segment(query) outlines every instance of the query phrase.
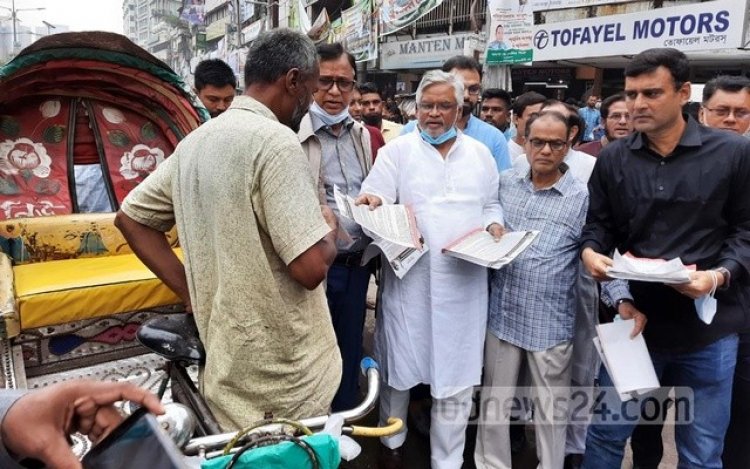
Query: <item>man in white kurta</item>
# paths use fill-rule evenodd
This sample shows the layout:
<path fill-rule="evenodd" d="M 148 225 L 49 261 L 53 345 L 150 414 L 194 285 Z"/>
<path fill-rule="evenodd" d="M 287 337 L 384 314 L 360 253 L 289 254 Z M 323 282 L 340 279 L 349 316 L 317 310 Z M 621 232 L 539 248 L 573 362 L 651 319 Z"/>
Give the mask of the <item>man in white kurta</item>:
<path fill-rule="evenodd" d="M 384 383 L 381 393 L 381 420 L 393 415 L 406 421 L 410 388 L 422 383 L 430 385 L 433 398 L 431 436 L 432 468 L 460 468 L 463 460 L 464 436 L 471 404 L 471 388 L 481 382 L 482 355 L 488 308 L 487 268 L 442 254 L 442 248 L 475 228 L 486 228 L 497 237 L 501 235 L 502 214 L 498 198 L 498 174 L 494 160 L 486 146 L 455 130 L 455 120 L 463 93 L 461 82 L 450 75 L 436 71 L 426 74 L 417 94 L 419 127 L 381 148 L 376 163 L 362 185 L 359 203 L 394 203 L 408 205 L 413 209 L 419 229 L 429 250 L 400 280 L 387 264 L 383 270 L 381 311 L 376 321 L 376 352 L 383 370 Z M 387 448 L 398 449 L 406 439 L 406 430 L 382 441 Z"/>

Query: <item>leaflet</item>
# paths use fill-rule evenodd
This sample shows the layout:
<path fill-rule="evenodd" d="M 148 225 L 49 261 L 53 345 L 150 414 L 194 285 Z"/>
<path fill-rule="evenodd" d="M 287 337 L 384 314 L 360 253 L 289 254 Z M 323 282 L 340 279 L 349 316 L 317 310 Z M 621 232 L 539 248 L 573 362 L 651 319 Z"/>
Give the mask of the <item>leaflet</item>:
<path fill-rule="evenodd" d="M 616 249 L 613 258 L 613 266 L 608 269 L 607 275 L 612 278 L 650 282 L 655 282 L 669 284 L 678 284 L 690 282 L 690 272 L 695 270 L 695 265 L 685 266 L 679 258 L 668 260 L 657 259 L 637 258 L 628 253 L 622 255 Z"/>
<path fill-rule="evenodd" d="M 592 339 L 622 401 L 630 400 L 636 396 L 657 389 L 660 385 L 642 333 L 632 339 L 630 335 L 636 322 L 635 319 L 621 320 L 596 326 L 597 337 Z"/>
<path fill-rule="evenodd" d="M 356 206 L 353 198 L 340 192 L 338 187 L 334 186 L 334 197 L 341 215 L 353 220 L 374 235 L 374 237 L 382 238 L 389 242 L 419 250 L 423 250 L 423 243 L 416 225 L 416 219 L 408 206 L 393 204 L 382 205 L 371 211 L 367 205 Z"/>
<path fill-rule="evenodd" d="M 507 232 L 497 241 L 485 229 L 477 228 L 452 243 L 443 249 L 443 253 L 472 263 L 495 269 L 499 269 L 511 262 L 527 248 L 531 245 L 538 235 L 540 231 L 523 231 Z"/>
<path fill-rule="evenodd" d="M 405 247 L 395 243 L 390 242 L 382 238 L 375 240 L 365 248 L 362 259 L 362 265 L 366 264 L 374 257 L 382 253 L 393 271 L 400 280 L 422 256 L 430 250 L 426 244 L 421 251 L 415 248 Z"/>

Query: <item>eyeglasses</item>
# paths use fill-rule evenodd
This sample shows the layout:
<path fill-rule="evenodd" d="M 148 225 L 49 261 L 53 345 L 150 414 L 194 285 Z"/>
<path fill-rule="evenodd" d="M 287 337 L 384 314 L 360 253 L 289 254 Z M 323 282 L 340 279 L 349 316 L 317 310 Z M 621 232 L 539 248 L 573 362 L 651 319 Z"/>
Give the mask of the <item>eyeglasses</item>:
<path fill-rule="evenodd" d="M 627 121 L 630 120 L 630 114 L 628 113 L 612 113 L 614 114 L 609 114 L 607 117 L 608 120 L 617 121 L 623 120 L 623 119 Z"/>
<path fill-rule="evenodd" d="M 353 90 L 356 81 L 341 79 L 336 79 L 329 77 L 319 77 L 317 86 L 318 90 L 330 90 L 335 82 L 340 92 L 349 92 Z"/>
<path fill-rule="evenodd" d="M 422 102 L 418 104 L 420 111 L 426 112 L 430 112 L 437 108 L 441 112 L 448 112 L 452 110 L 456 110 L 458 107 L 457 103 L 444 102 L 434 103 L 430 103 Z"/>
<path fill-rule="evenodd" d="M 533 138 L 528 141 L 534 150 L 539 151 L 543 149 L 547 144 L 552 151 L 558 152 L 562 150 L 567 147 L 567 142 L 562 140 L 548 140 Z"/>
<path fill-rule="evenodd" d="M 717 108 L 713 108 L 703 107 L 708 111 L 714 114 L 719 117 L 724 118 L 728 116 L 733 113 L 736 119 L 741 120 L 746 120 L 750 119 L 750 109 L 725 108 L 723 107 Z"/>
<path fill-rule="evenodd" d="M 473 85 L 466 88 L 467 92 L 471 95 L 479 95 L 481 91 L 481 85 Z"/>

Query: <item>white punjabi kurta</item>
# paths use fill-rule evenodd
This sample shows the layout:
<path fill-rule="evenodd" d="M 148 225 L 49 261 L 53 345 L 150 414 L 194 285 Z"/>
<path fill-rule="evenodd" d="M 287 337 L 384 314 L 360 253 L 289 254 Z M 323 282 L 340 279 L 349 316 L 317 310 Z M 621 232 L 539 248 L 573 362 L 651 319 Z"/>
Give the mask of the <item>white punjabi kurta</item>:
<path fill-rule="evenodd" d="M 361 192 L 380 196 L 384 203 L 396 203 L 411 206 L 429 251 L 399 280 L 389 266 L 384 267 L 381 285 L 381 308 L 376 325 L 376 353 L 388 385 L 399 390 L 406 390 L 420 383 L 430 384 L 434 398 L 445 398 L 480 382 L 488 306 L 488 285 L 486 268 L 442 254 L 441 249 L 473 229 L 486 227 L 493 222 L 503 224 L 502 213 L 498 197 L 498 172 L 495 162 L 488 149 L 481 143 L 460 133 L 445 159 L 434 147 L 425 143 L 416 130 L 393 141 L 380 149 L 376 163 L 362 185 Z"/>

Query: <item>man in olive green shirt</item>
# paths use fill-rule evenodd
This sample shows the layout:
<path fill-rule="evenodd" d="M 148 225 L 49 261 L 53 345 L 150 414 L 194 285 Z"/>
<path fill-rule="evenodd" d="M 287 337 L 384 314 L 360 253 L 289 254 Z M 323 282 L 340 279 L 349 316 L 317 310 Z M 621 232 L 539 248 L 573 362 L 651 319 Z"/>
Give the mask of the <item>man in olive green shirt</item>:
<path fill-rule="evenodd" d="M 191 307 L 208 356 L 201 374 L 201 388 L 220 424 L 227 430 L 248 425 L 271 412 L 275 417 L 300 418 L 326 413 L 340 380 L 341 362 L 321 282 L 335 256 L 335 218 L 327 207 L 320 207 L 313 178 L 295 132 L 310 103 L 319 73 L 314 45 L 307 37 L 289 30 L 275 30 L 258 37 L 250 49 L 245 70 L 246 94 L 235 98 L 229 109 L 188 135 L 165 162 L 126 198 L 115 220 L 136 254 Z M 163 233 L 176 223 L 184 257 L 184 267 L 170 249 Z"/>

